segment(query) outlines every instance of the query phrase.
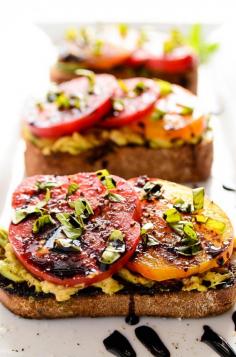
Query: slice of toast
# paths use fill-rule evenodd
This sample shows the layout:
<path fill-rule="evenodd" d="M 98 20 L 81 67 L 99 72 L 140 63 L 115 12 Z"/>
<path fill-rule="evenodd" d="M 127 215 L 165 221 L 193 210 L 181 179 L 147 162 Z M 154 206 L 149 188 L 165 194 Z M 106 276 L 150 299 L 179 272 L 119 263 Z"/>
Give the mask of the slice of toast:
<path fill-rule="evenodd" d="M 125 316 L 131 313 L 141 316 L 152 316 L 182 318 L 197 318 L 221 314 L 231 308 L 234 304 L 236 300 L 236 283 L 234 279 L 231 283 L 217 289 L 210 289 L 206 292 L 190 291 L 185 291 L 177 289 L 161 292 L 160 289 L 151 288 L 133 287 L 121 291 L 112 295 L 108 295 L 95 288 L 88 288 L 79 292 L 68 300 L 63 302 L 58 302 L 51 294 L 35 293 L 33 288 L 29 288 L 26 284 L 18 283 L 13 283 L 6 279 L 1 278 L 0 289 L 0 301 L 11 311 L 17 315 L 27 318 L 33 318 L 40 319 L 44 318 L 89 317 Z"/>
<path fill-rule="evenodd" d="M 123 147 L 113 146 L 112 148 L 106 147 L 98 147 L 84 152 L 77 155 L 59 152 L 48 155 L 44 155 L 41 150 L 30 142 L 26 141 L 25 163 L 27 176 L 38 174 L 51 174 L 60 175 L 73 174 L 79 172 L 87 172 L 99 170 L 104 168 L 116 175 L 126 178 L 126 179 L 146 174 L 150 177 L 156 177 L 177 182 L 194 182 L 206 180 L 210 175 L 213 156 L 213 142 L 209 139 L 204 139 L 196 144 L 186 144 L 182 146 L 168 149 L 164 148 L 156 149 L 148 148 L 144 146 L 127 146 Z"/>

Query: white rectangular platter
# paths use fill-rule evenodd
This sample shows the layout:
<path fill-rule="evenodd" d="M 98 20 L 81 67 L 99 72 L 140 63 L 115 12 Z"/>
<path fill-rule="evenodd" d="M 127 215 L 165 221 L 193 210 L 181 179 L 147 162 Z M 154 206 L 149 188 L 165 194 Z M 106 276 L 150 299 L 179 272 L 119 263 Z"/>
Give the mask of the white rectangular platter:
<path fill-rule="evenodd" d="M 103 346 L 103 339 L 116 329 L 125 335 L 131 343 L 139 357 L 152 356 L 135 337 L 134 330 L 136 326 L 130 326 L 125 323 L 124 318 L 81 318 L 57 320 L 28 320 L 17 317 L 0 305 L 0 357 L 95 357 L 110 356 Z M 221 316 L 196 320 L 167 319 L 161 318 L 141 318 L 139 325 L 149 325 L 155 329 L 174 357 L 200 357 L 204 356 L 213 357 L 218 355 L 200 340 L 203 330 L 203 325 L 207 324 L 224 337 L 236 351 L 236 335 L 234 331 L 234 325 L 231 317 L 233 310 Z M 230 136 L 225 129 L 224 121 L 231 119 L 224 117 L 224 111 L 220 116 L 215 117 L 213 122 L 215 141 L 215 155 L 212 176 L 205 185 L 208 195 L 221 206 L 229 215 L 236 228 L 236 193 L 224 190 L 221 185 L 235 186 L 235 165 L 233 152 L 228 149 L 227 141 Z M 13 130 L 14 135 L 7 150 L 9 156 L 1 157 L 1 176 L 0 195 L 1 199 L 0 210 L 0 224 L 7 228 L 10 218 L 10 201 L 11 193 L 24 176 L 23 156 L 24 146 L 18 135 L 17 130 Z M 209 87 L 204 79 L 207 72 L 201 73 L 200 94 L 209 101 L 213 103 L 215 99 L 209 91 Z M 15 127 L 19 128 L 17 124 L 18 118 L 15 118 Z M 33 30 L 38 37 L 38 30 L 34 28 Z M 52 25 L 49 32 L 53 36 Z"/>

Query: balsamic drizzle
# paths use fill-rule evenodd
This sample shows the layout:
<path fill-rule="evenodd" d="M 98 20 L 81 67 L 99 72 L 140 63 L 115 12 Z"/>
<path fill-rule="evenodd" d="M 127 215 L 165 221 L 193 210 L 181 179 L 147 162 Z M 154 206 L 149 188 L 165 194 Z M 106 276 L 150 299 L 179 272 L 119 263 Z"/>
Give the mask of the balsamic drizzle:
<path fill-rule="evenodd" d="M 118 331 L 116 329 L 113 333 L 103 340 L 103 343 L 106 349 L 114 355 L 120 357 L 136 357 L 136 353 L 127 338 Z"/>
<path fill-rule="evenodd" d="M 223 189 L 228 190 L 226 191 L 236 192 L 236 188 L 234 187 L 230 187 L 223 184 L 223 186 L 222 184 Z"/>
<path fill-rule="evenodd" d="M 235 329 L 236 332 L 236 311 L 234 311 L 234 313 L 232 315 L 232 319 L 234 323 Z"/>
<path fill-rule="evenodd" d="M 203 325 L 204 332 L 201 338 L 201 342 L 203 342 L 207 344 L 208 345 L 222 357 L 236 357 L 235 353 L 231 347 L 226 341 L 225 339 L 212 330 L 209 326 L 205 325 L 204 327 Z"/>
<path fill-rule="evenodd" d="M 130 325 L 134 325 L 138 324 L 140 320 L 138 316 L 135 313 L 135 306 L 134 301 L 134 297 L 131 293 L 130 297 L 129 306 L 129 313 L 127 317 L 125 318 L 125 322 Z"/>
<path fill-rule="evenodd" d="M 170 357 L 170 352 L 161 340 L 157 333 L 151 328 L 147 326 L 140 326 L 135 329 L 135 332 L 136 336 L 139 340 L 150 352 L 153 356 L 160 357 Z"/>

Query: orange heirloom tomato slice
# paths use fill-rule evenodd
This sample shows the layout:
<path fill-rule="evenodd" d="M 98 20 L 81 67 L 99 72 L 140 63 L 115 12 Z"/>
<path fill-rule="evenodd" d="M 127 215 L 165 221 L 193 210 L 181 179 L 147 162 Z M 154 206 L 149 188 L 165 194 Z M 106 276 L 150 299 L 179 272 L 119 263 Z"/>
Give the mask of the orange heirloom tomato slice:
<path fill-rule="evenodd" d="M 127 265 L 129 269 L 139 273 L 145 277 L 157 281 L 162 281 L 172 279 L 179 279 L 202 273 L 208 270 L 222 265 L 229 260 L 233 249 L 233 231 L 232 226 L 227 216 L 218 206 L 205 197 L 204 207 L 200 214 L 208 216 L 223 223 L 225 226 L 223 233 L 214 230 L 210 228 L 205 224 L 193 221 L 193 227 L 199 238 L 202 249 L 196 255 L 188 256 L 181 255 L 175 249 L 180 243 L 181 237 L 168 224 L 163 217 L 163 213 L 172 206 L 173 201 L 177 198 L 181 198 L 186 202 L 191 202 L 192 198 L 192 190 L 187 187 L 158 179 L 157 182 L 163 187 L 161 188 L 162 198 L 153 199 L 149 201 L 145 200 L 142 201 L 142 215 L 141 224 L 150 223 L 154 226 L 150 233 L 159 243 L 154 246 L 147 246 L 141 241 L 138 246 L 134 256 Z M 137 190 L 141 190 L 140 185 L 141 179 L 130 179 Z M 183 219 L 192 222 L 193 214 L 181 213 Z"/>

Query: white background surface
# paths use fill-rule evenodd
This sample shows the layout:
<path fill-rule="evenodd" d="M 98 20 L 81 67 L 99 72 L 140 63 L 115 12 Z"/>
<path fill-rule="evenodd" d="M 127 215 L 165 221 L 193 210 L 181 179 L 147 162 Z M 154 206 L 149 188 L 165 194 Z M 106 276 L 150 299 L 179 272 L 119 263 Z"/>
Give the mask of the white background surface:
<path fill-rule="evenodd" d="M 221 50 L 209 67 L 202 70 L 202 94 L 211 106 L 215 108 L 219 107 L 224 109 L 223 115 L 216 122 L 217 143 L 213 177 L 207 188 L 209 194 L 228 212 L 235 223 L 236 211 L 236 195 L 222 190 L 221 185 L 227 181 L 231 184 L 235 184 L 236 164 L 236 142 L 235 138 L 236 128 L 235 107 L 236 97 L 236 28 L 233 22 L 235 16 L 234 1 L 208 1 L 204 0 L 194 1 L 189 0 L 185 1 L 130 0 L 110 1 L 100 0 L 72 1 L 36 0 L 0 1 L 0 81 L 1 120 L 0 141 L 0 223 L 6 226 L 9 219 L 9 193 L 21 178 L 23 173 L 21 147 L 18 140 L 19 132 L 19 114 L 25 98 L 30 94 L 38 93 L 46 87 L 48 76 L 48 66 L 53 61 L 54 52 L 45 34 L 38 30 L 32 23 L 65 22 L 120 21 L 176 23 L 196 22 L 217 23 L 222 27 L 213 35 L 221 44 Z M 21 319 L 13 315 L 0 306 L 0 357 L 16 356 L 23 357 L 86 357 L 109 356 L 102 344 L 102 340 L 116 328 L 127 336 L 140 356 L 150 356 L 134 336 L 134 328 L 125 324 L 123 318 L 103 319 L 77 319 L 57 321 L 33 321 Z M 204 323 L 209 324 L 231 342 L 232 346 L 236 347 L 236 339 L 231 318 L 231 312 L 216 318 L 184 321 L 153 318 L 141 320 L 142 325 L 146 322 L 156 329 L 172 353 L 174 357 L 207 356 L 212 357 L 217 355 L 199 341 Z"/>

